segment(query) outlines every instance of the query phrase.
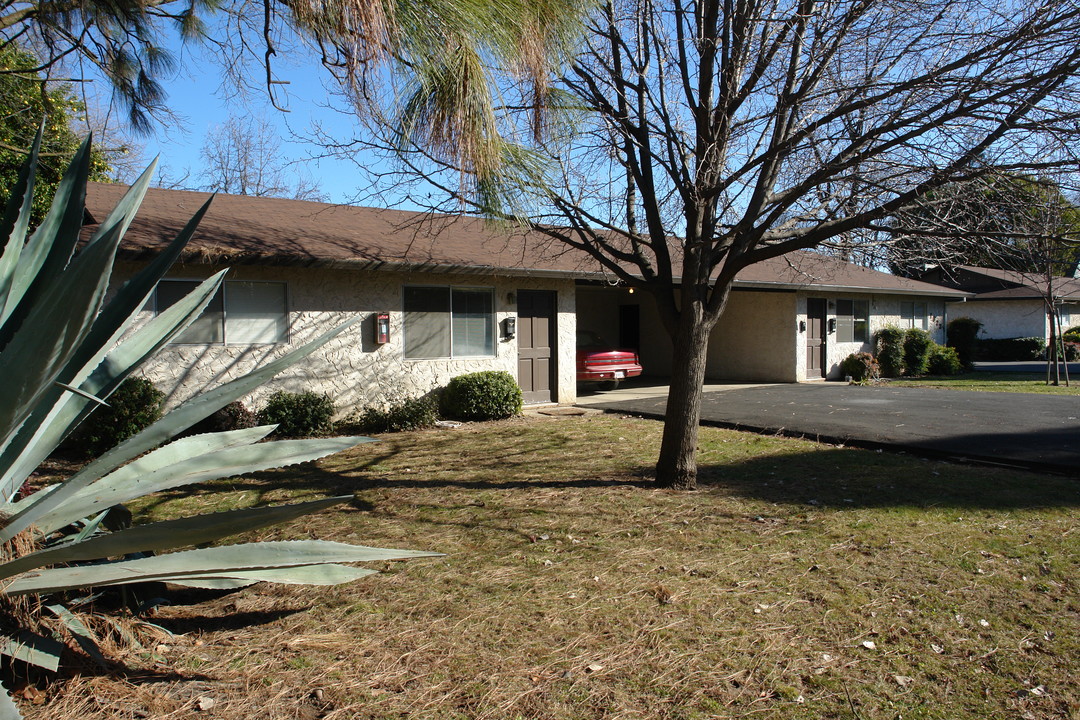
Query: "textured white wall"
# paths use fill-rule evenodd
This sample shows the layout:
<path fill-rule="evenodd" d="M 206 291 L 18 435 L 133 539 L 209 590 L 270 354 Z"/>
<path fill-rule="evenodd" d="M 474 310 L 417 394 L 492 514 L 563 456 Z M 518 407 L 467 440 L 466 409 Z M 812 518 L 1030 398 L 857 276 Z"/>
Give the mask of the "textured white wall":
<path fill-rule="evenodd" d="M 836 318 L 836 302 L 838 298 L 861 300 L 869 300 L 869 321 L 870 341 L 865 343 L 836 341 L 836 332 L 826 334 L 826 366 L 828 379 L 840 379 L 839 363 L 850 354 L 860 352 L 873 352 L 873 335 L 879 330 L 890 325 L 901 326 L 901 302 L 926 302 L 928 320 L 927 329 L 936 343 L 945 344 L 945 304 L 943 300 L 925 297 L 859 294 L 800 293 L 797 305 L 799 320 L 806 320 L 806 301 L 808 297 L 827 299 L 827 320 Z M 797 344 L 797 376 L 799 381 L 806 381 L 806 350 L 805 335 L 800 332 Z"/>
<path fill-rule="evenodd" d="M 522 288 L 557 291 L 557 401 L 567 403 L 575 401 L 575 297 L 573 281 L 425 273 L 359 272 L 321 269 L 242 266 L 231 269 L 228 279 L 288 281 L 290 341 L 276 345 L 169 345 L 140 370 L 168 394 L 168 403 L 173 406 L 197 393 L 244 374 L 267 359 L 280 356 L 358 314 L 363 318 L 361 322 L 303 361 L 290 368 L 243 401 L 254 408 L 274 390 L 327 392 L 334 399 L 340 416 L 358 408 L 427 393 L 461 374 L 483 370 L 505 370 L 517 376 L 517 340 L 502 338 L 502 320 L 517 311 L 511 295 Z M 497 322 L 495 357 L 486 358 L 405 360 L 402 345 L 402 286 L 408 284 L 446 285 L 493 288 Z M 391 341 L 383 346 L 374 342 L 374 314 L 380 312 L 390 313 Z M 201 279 L 220 269 L 202 265 L 175 266 L 168 277 Z M 120 282 L 136 268 L 132 264 L 120 264 L 114 278 Z M 151 308 L 141 314 L 140 323 L 152 318 Z"/>
<path fill-rule="evenodd" d="M 984 324 L 978 336 L 985 338 L 1041 337 L 1045 340 L 1049 340 L 1049 328 L 1043 302 L 1036 299 L 1029 300 L 987 301 L 970 300 L 960 303 L 948 303 L 949 318 L 970 317 Z"/>
<path fill-rule="evenodd" d="M 798 358 L 797 342 L 796 293 L 749 291 L 731 292 L 723 315 L 711 334 L 707 360 L 706 378 L 712 380 L 793 382 L 799 379 L 796 369 Z"/>
<path fill-rule="evenodd" d="M 782 382 L 806 382 L 806 360 L 805 333 L 799 331 L 799 320 L 806 320 L 806 297 L 818 297 L 827 299 L 828 318 L 835 318 L 837 297 L 870 300 L 870 335 L 883 327 L 901 324 L 901 302 L 925 302 L 927 306 L 928 330 L 937 343 L 944 343 L 945 302 L 939 299 L 907 296 L 797 292 L 790 293 L 741 290 L 732 293 L 724 314 L 711 336 L 707 364 L 707 379 L 720 381 L 727 380 Z M 626 288 L 578 287 L 579 326 L 597 331 L 615 343 L 618 335 L 618 305 L 640 303 L 642 344 L 640 354 L 645 373 L 651 375 L 670 375 L 672 346 L 667 334 L 662 327 L 651 296 L 639 292 L 631 295 Z M 839 363 L 851 353 L 872 350 L 872 343 L 837 343 L 834 332 L 826 337 L 827 365 L 830 379 L 839 379 Z"/>

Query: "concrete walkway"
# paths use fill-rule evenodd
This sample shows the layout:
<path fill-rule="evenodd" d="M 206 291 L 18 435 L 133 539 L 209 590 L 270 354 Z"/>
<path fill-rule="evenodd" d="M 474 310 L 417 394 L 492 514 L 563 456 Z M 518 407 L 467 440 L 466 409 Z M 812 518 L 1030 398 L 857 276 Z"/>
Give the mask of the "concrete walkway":
<path fill-rule="evenodd" d="M 990 393 L 882 386 L 866 387 L 825 381 L 821 383 L 752 385 L 708 385 L 704 390 L 702 423 L 766 432 L 805 436 L 831 442 L 910 450 L 919 454 L 1019 466 L 1080 475 L 1080 397 L 1013 393 Z M 668 393 L 665 383 L 642 382 L 608 392 L 582 392 L 579 405 L 617 412 L 663 418 Z"/>

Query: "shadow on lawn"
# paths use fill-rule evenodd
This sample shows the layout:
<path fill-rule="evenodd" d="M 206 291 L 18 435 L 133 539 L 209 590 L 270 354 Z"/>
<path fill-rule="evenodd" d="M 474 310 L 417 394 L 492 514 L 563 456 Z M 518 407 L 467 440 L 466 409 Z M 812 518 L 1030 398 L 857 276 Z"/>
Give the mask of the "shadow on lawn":
<path fill-rule="evenodd" d="M 186 495 L 240 491 L 255 496 L 255 502 L 283 502 L 279 494 L 300 492 L 303 496 L 340 496 L 372 491 L 402 489 L 455 489 L 464 491 L 590 489 L 654 490 L 652 466 L 627 466 L 614 457 L 609 465 L 595 463 L 595 450 L 584 453 L 570 436 L 520 437 L 493 425 L 487 452 L 470 454 L 456 449 L 460 437 L 450 432 L 400 439 L 384 436 L 379 444 L 365 446 L 365 453 L 344 454 L 317 464 L 307 464 L 220 481 L 207 487 L 182 488 L 159 495 L 159 502 Z M 1080 482 L 1073 478 L 921 459 L 903 453 L 820 446 L 812 451 L 778 454 L 771 452 L 742 460 L 711 462 L 709 448 L 702 450 L 699 469 L 699 494 L 721 493 L 789 505 L 828 506 L 838 508 L 873 507 L 946 507 L 995 509 L 1080 506 Z M 372 511 L 371 503 L 356 497 L 351 504 L 354 511 Z M 555 462 L 571 469 L 555 475 L 543 464 Z M 580 472 L 574 471 L 573 455 L 581 455 Z"/>
<path fill-rule="evenodd" d="M 1009 509 L 1080 506 L 1080 482 L 1073 478 L 914 458 L 901 453 L 837 448 L 782 456 L 761 457 L 734 464 L 703 464 L 699 466 L 699 490 L 729 493 L 776 503 L 844 508 L 873 507 L 946 507 L 1002 510 Z"/>

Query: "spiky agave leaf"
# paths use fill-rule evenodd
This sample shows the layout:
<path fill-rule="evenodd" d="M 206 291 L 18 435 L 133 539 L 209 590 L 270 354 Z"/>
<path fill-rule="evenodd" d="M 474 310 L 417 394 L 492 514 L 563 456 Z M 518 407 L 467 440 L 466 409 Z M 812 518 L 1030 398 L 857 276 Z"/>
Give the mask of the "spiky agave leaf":
<path fill-rule="evenodd" d="M 14 504 L 14 488 L 35 457 L 44 457 L 84 413 L 84 405 L 107 393 L 142 360 L 193 321 L 216 290 L 221 277 L 209 279 L 190 297 L 168 309 L 110 350 L 131 322 L 169 262 L 158 260 L 118 291 L 112 303 L 103 305 L 115 252 L 145 192 L 148 174 L 129 192 L 82 251 L 68 262 L 82 222 L 87 141 L 58 188 L 54 206 L 13 265 L 6 320 L 0 327 L 0 340 L 9 340 L 0 353 L 5 372 L 19 380 L 12 387 L 0 386 L 0 439 L 6 452 L 0 454 L 0 508 L 8 511 L 0 523 L 0 542 L 7 542 L 37 522 L 45 535 L 91 515 L 100 517 L 112 505 L 161 489 L 315 459 L 369 440 L 365 437 L 294 440 L 254 445 L 271 427 L 186 438 L 148 453 L 177 434 L 307 356 L 360 320 L 354 319 L 242 377 L 193 398 L 53 488 Z M 319 502 L 284 508 L 264 508 L 135 529 L 106 540 L 94 535 L 95 520 L 51 548 L 13 560 L 3 573 L 21 573 L 5 594 L 126 582 L 137 576 L 176 576 L 196 582 L 246 582 L 274 577 L 282 581 L 342 582 L 365 574 L 356 568 L 336 567 L 336 563 L 388 557 L 411 557 L 431 554 L 333 545 L 305 553 L 306 544 L 288 545 L 303 559 L 284 560 L 280 549 L 240 546 L 236 551 L 218 548 L 144 559 L 132 567 L 130 560 L 44 569 L 44 565 L 108 560 L 134 551 L 163 550 L 211 541 L 237 530 L 292 517 L 326 505 Z M 169 259 L 176 257 L 197 226 L 197 215 L 168 250 Z M 16 248 L 23 216 L 4 217 Z M 56 392 L 56 385 L 69 385 L 78 392 Z M 26 186 L 33 185 L 33 169 L 27 172 Z M 19 270 L 30 271 L 30 277 L 16 276 Z M 23 206 L 13 199 L 8 209 Z M 332 566 L 321 573 L 315 566 Z"/>
<path fill-rule="evenodd" d="M 117 344 L 118 336 L 129 323 L 123 319 L 117 324 L 100 351 L 91 353 L 89 359 L 81 356 L 89 354 L 82 350 L 59 375 L 0 455 L 0 498 L 10 499 L 38 465 L 90 411 L 96 398 L 107 398 L 131 372 L 197 317 L 201 313 L 217 291 L 224 276 L 224 270 L 202 283 L 185 297 Z M 92 337 L 100 324 L 100 315 L 81 347 L 97 346 L 100 339 Z M 132 318 L 145 301 L 131 311 Z"/>
<path fill-rule="evenodd" d="M 114 506 L 152 493 L 221 478 L 235 476 L 312 461 L 353 447 L 368 439 L 357 437 L 339 437 L 322 439 L 286 440 L 235 447 L 229 447 L 200 455 L 181 459 L 157 470 L 145 473 L 126 472 L 127 468 L 122 468 L 116 473 L 119 477 L 107 476 L 49 512 L 37 517 L 33 523 L 46 535 L 81 518 L 90 516 Z"/>
<path fill-rule="evenodd" d="M 308 568 L 312 579 L 318 579 L 319 566 L 332 566 L 338 563 L 361 562 L 440 556 L 439 553 L 367 547 L 327 541 L 308 540 L 252 543 L 183 551 L 156 556 L 101 564 L 39 570 L 16 578 L 5 588 L 8 595 L 55 592 L 90 586 L 99 587 L 150 581 L 180 581 L 207 578 L 244 578 L 249 571 Z M 339 573 L 332 569 L 323 576 L 328 584 L 333 584 Z"/>
<path fill-rule="evenodd" d="M 340 496 L 282 506 L 249 508 L 181 518 L 143 525 L 137 525 L 119 531 L 76 537 L 73 541 L 25 555 L 0 565 L 0 580 L 41 567 L 90 561 L 99 559 L 199 545 L 244 532 L 282 523 L 351 500 L 353 496 Z"/>
<path fill-rule="evenodd" d="M 247 394 L 269 379 L 310 354 L 361 320 L 358 316 L 325 333 L 309 343 L 226 384 L 207 391 L 185 402 L 139 433 L 89 463 L 55 490 L 43 496 L 6 521 L 0 529 L 0 542 L 6 541 L 27 528 L 39 518 L 59 507 L 78 492 L 129 461 L 156 447 L 227 404 Z"/>

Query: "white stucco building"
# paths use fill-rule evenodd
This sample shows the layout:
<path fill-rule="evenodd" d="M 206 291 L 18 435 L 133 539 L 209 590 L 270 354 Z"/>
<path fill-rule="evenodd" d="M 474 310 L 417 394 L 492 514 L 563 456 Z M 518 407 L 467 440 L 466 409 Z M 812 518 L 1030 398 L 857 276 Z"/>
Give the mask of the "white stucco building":
<path fill-rule="evenodd" d="M 595 260 L 537 234 L 500 232 L 479 220 L 279 199 L 218 195 L 188 246 L 141 315 L 144 322 L 184 294 L 195 283 L 224 268 L 231 268 L 222 291 L 201 318 L 142 369 L 175 402 L 232 378 L 270 357 L 277 356 L 357 315 L 362 320 L 300 366 L 295 366 L 247 400 L 254 405 L 273 389 L 328 391 L 342 412 L 400 397 L 423 395 L 465 372 L 494 369 L 513 373 L 530 403 L 573 403 L 576 398 L 576 328 L 594 330 L 613 344 L 637 348 L 647 375 L 662 376 L 671 372 L 671 344 L 647 292 L 611 284 Z M 874 331 L 887 324 L 924 327 L 942 343 L 946 301 L 964 296 L 961 292 L 885 274 L 812 253 L 797 253 L 751 266 L 738 276 L 725 315 L 711 337 L 708 379 L 795 382 L 839 376 L 837 363 L 850 353 L 869 349 Z M 121 282 L 162 249 L 210 196 L 205 193 L 151 189 L 123 242 L 114 278 Z M 102 220 L 125 192 L 125 186 L 90 183 L 87 199 L 88 227 Z"/>
<path fill-rule="evenodd" d="M 920 279 L 969 293 L 965 299 L 948 303 L 947 309 L 950 317 L 970 317 L 982 323 L 980 337 L 997 339 L 1038 337 L 1049 343 L 1051 333 L 1049 303 L 1056 309 L 1063 331 L 1080 323 L 1080 279 L 972 266 L 960 266 L 953 268 L 932 267 L 920 274 Z"/>

